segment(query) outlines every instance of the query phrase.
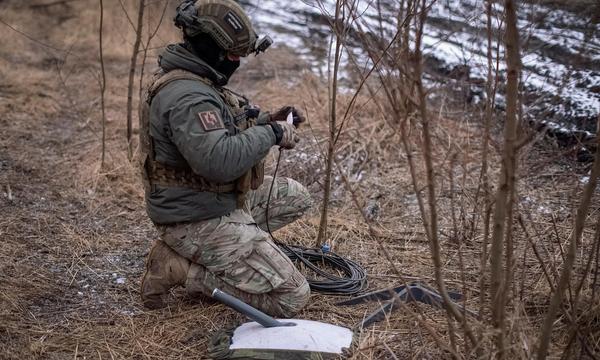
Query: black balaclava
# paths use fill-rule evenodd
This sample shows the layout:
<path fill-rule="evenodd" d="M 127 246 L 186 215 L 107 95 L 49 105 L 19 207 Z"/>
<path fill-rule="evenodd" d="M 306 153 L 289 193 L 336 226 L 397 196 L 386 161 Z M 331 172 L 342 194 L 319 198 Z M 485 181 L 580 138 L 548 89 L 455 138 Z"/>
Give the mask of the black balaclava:
<path fill-rule="evenodd" d="M 232 61 L 228 59 L 226 51 L 220 48 L 216 41 L 208 34 L 202 33 L 196 36 L 184 38 L 185 42 L 184 44 L 187 49 L 204 61 L 215 70 L 222 74 L 229 79 L 240 66 L 240 61 Z"/>

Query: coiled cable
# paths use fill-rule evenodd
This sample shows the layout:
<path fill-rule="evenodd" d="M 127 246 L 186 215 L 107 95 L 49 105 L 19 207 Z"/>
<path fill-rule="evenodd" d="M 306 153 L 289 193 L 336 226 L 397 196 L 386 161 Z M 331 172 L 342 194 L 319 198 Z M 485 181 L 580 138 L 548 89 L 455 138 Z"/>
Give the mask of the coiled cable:
<path fill-rule="evenodd" d="M 307 279 L 312 290 L 322 293 L 332 295 L 354 295 L 363 290 L 366 285 L 366 272 L 358 263 L 331 252 L 324 252 L 320 249 L 315 249 L 307 248 L 295 245 L 287 245 L 279 242 L 275 242 L 291 260 L 296 263 L 301 263 L 317 275 L 317 279 Z M 322 270 L 322 267 L 329 267 L 343 273 L 343 275 L 336 275 Z"/>
<path fill-rule="evenodd" d="M 367 278 L 365 269 L 357 263 L 332 252 L 320 249 L 303 247 L 298 245 L 287 245 L 277 240 L 272 233 L 269 222 L 269 215 L 271 199 L 273 190 L 280 165 L 283 149 L 280 149 L 275 170 L 269 192 L 266 210 L 266 223 L 268 231 L 276 245 L 296 264 L 300 263 L 317 275 L 317 278 L 307 278 L 311 290 L 330 295 L 355 295 L 364 289 L 367 285 Z M 342 273 L 342 275 L 337 275 L 323 270 L 324 267 L 330 267 Z"/>

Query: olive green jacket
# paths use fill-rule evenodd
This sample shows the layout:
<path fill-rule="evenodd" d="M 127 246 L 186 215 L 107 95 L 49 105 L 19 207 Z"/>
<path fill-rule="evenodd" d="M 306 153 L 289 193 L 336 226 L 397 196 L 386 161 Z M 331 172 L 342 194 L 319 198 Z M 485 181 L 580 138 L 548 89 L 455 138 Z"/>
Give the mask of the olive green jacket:
<path fill-rule="evenodd" d="M 177 69 L 187 70 L 210 80 L 214 86 L 199 81 L 187 80 L 175 80 L 164 87 L 152 100 L 150 108 L 150 133 L 153 143 L 155 161 L 176 168 L 191 168 L 193 172 L 214 183 L 230 183 L 241 177 L 266 156 L 271 148 L 276 142 L 276 137 L 271 126 L 256 126 L 242 131 L 235 125 L 232 110 L 222 99 L 216 88 L 226 85 L 227 79 L 204 62 L 180 45 L 170 45 L 160 57 L 159 66 L 166 72 Z M 225 215 L 236 209 L 238 196 L 234 193 L 222 194 L 203 192 L 180 188 L 167 188 L 154 185 L 146 195 L 148 213 L 152 221 L 158 224 L 167 224 L 200 221 Z M 206 131 L 200 116 L 208 112 L 219 115 L 223 122 L 224 128 Z"/>

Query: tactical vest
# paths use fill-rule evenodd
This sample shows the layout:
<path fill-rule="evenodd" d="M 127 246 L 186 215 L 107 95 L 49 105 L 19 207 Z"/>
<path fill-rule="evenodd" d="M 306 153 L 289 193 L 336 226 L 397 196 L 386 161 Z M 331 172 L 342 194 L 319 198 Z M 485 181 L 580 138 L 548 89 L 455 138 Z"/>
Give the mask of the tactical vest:
<path fill-rule="evenodd" d="M 212 183 L 201 176 L 194 173 L 191 168 L 183 169 L 176 169 L 156 161 L 155 156 L 153 140 L 150 134 L 150 107 L 153 99 L 162 89 L 172 82 L 179 80 L 190 80 L 203 82 L 217 91 L 221 98 L 231 111 L 234 117 L 234 122 L 228 130 L 232 131 L 236 128 L 242 131 L 256 124 L 256 119 L 248 114 L 247 108 L 248 100 L 230 90 L 220 87 L 215 87 L 209 79 L 181 69 L 177 69 L 166 73 L 159 71 L 155 76 L 148 90 L 146 99 L 142 105 L 140 121 L 140 141 L 142 174 L 146 191 L 150 191 L 154 185 L 165 187 L 173 187 L 186 188 L 202 192 L 227 193 L 238 193 L 238 208 L 242 208 L 246 200 L 246 195 L 251 189 L 256 190 L 264 182 L 265 168 L 265 161 L 263 160 L 249 171 L 233 183 L 221 184 Z"/>

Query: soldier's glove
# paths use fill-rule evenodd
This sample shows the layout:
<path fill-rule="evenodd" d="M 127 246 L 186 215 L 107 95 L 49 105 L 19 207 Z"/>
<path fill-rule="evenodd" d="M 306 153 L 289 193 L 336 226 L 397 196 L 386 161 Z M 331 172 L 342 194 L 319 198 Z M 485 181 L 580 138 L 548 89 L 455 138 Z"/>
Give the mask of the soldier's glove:
<path fill-rule="evenodd" d="M 258 116 L 257 117 L 257 125 L 262 126 L 270 124 L 272 120 L 271 121 L 272 116 L 271 115 L 269 112 L 260 112 Z"/>
<path fill-rule="evenodd" d="M 285 121 L 280 121 L 276 122 L 273 122 L 270 124 L 275 134 L 276 138 L 276 145 L 278 145 L 284 149 L 292 149 L 296 146 L 300 139 L 296 132 L 296 127 L 292 124 L 290 124 Z"/>
<path fill-rule="evenodd" d="M 283 122 L 287 121 L 288 117 L 291 113 L 293 117 L 293 125 L 297 128 L 306 121 L 306 119 L 299 110 L 291 106 L 285 106 L 275 113 L 271 115 L 271 120 L 277 122 Z"/>

